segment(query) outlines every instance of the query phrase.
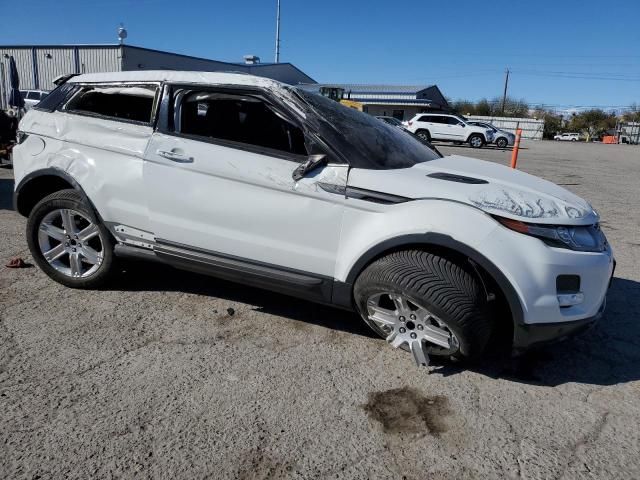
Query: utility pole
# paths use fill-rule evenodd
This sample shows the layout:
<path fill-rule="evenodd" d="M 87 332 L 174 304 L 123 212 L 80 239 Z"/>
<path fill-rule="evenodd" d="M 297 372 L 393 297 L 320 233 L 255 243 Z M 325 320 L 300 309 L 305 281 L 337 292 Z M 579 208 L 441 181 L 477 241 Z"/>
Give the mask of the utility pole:
<path fill-rule="evenodd" d="M 275 63 L 279 63 L 280 55 L 280 0 L 277 0 L 277 8 L 276 29 L 275 52 Z"/>
<path fill-rule="evenodd" d="M 507 68 L 505 72 L 505 79 L 503 96 L 501 109 L 502 115 L 504 115 L 507 93 L 508 84 L 509 76 L 509 69 Z"/>

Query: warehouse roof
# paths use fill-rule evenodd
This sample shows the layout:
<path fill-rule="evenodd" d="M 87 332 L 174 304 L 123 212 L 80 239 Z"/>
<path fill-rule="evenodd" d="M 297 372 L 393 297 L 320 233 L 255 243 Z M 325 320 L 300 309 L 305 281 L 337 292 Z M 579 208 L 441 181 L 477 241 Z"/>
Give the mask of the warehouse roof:
<path fill-rule="evenodd" d="M 378 94 L 382 93 L 405 94 L 416 94 L 424 90 L 434 87 L 436 85 L 405 85 L 383 84 L 333 84 L 328 86 L 339 87 L 354 93 L 374 93 Z"/>
<path fill-rule="evenodd" d="M 200 67 L 194 67 L 194 63 L 201 62 L 210 62 L 213 71 L 232 71 L 248 73 L 277 79 L 286 83 L 299 84 L 297 83 L 313 84 L 317 81 L 289 62 L 247 64 L 243 62 L 231 62 L 205 58 L 126 44 L 65 44 L 53 45 L 49 44 L 37 45 L 22 45 L 0 45 L 0 50 L 21 49 L 51 49 L 85 49 L 106 50 L 123 48 L 123 53 L 122 57 L 126 57 L 126 50 L 135 50 L 141 52 L 147 52 L 194 61 L 191 66 L 185 68 L 198 69 Z M 157 61 L 152 68 L 167 68 L 167 65 L 159 65 Z M 127 70 L 135 69 L 135 65 L 126 69 Z"/>

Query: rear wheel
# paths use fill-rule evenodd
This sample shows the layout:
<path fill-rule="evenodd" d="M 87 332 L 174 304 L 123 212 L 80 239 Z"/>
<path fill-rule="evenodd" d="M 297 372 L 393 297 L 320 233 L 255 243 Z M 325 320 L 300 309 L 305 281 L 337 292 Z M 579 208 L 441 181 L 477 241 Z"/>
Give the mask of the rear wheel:
<path fill-rule="evenodd" d="M 113 243 L 109 233 L 96 217 L 90 206 L 86 205 L 78 192 L 74 190 L 62 190 L 47 196 L 36 205 L 30 214 L 27 226 L 27 241 L 34 260 L 43 271 L 54 280 L 66 286 L 74 288 L 96 288 L 105 282 L 114 269 Z"/>
<path fill-rule="evenodd" d="M 407 250 L 392 253 L 375 261 L 364 270 L 355 283 L 354 294 L 357 307 L 364 320 L 377 334 L 386 339 L 392 346 L 411 351 L 417 364 L 424 365 L 428 363 L 428 355 L 449 356 L 462 359 L 476 358 L 482 353 L 490 337 L 492 325 L 483 288 L 470 267 L 431 253 L 419 250 Z"/>
<path fill-rule="evenodd" d="M 417 136 L 422 140 L 427 142 L 431 142 L 431 138 L 430 133 L 428 130 L 418 130 L 416 133 Z"/>
<path fill-rule="evenodd" d="M 478 134 L 473 134 L 469 137 L 468 141 L 471 147 L 476 148 L 481 148 L 484 146 L 485 142 L 484 138 L 482 135 Z"/>
<path fill-rule="evenodd" d="M 506 138 L 502 137 L 501 137 L 496 140 L 496 146 L 503 149 L 507 147 L 508 143 L 508 141 Z"/>

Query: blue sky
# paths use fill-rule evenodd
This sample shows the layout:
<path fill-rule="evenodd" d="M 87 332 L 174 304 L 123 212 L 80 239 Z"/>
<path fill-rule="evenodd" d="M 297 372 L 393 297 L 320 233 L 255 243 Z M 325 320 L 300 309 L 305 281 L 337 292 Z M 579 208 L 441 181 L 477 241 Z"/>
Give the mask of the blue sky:
<path fill-rule="evenodd" d="M 281 61 L 291 61 L 319 82 L 438 84 L 447 97 L 473 99 L 501 96 L 505 67 L 512 70 L 509 93 L 514 97 L 567 109 L 577 105 L 625 106 L 640 101 L 640 1 L 509 0 L 441 1 L 324 0 L 320 1 L 282 0 Z M 51 0 L 2 0 L 3 25 L 0 31 L 0 44 L 85 43 L 116 43 L 116 27 L 122 21 L 129 32 L 128 44 L 229 61 L 240 61 L 245 54 L 257 54 L 265 61 L 274 61 L 275 0 L 229 1 L 203 0 L 102 0 L 56 0 L 54 9 Z"/>

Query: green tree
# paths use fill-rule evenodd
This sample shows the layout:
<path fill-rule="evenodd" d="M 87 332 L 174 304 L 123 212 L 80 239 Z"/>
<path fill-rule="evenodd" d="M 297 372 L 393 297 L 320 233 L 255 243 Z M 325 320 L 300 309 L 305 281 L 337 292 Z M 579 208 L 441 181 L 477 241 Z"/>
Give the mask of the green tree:
<path fill-rule="evenodd" d="M 534 118 L 544 120 L 543 138 L 548 139 L 553 139 L 554 136 L 559 133 L 563 130 L 563 119 L 561 115 L 554 114 L 553 112 L 546 110 L 542 108 L 538 107 L 534 112 Z"/>
<path fill-rule="evenodd" d="M 607 113 L 600 109 L 591 109 L 574 115 L 570 120 L 568 129 L 587 134 L 589 139 L 600 135 L 607 130 L 615 127 L 618 120 L 614 112 Z"/>
<path fill-rule="evenodd" d="M 622 120 L 626 122 L 640 122 L 640 106 L 634 103 L 622 114 Z"/>

